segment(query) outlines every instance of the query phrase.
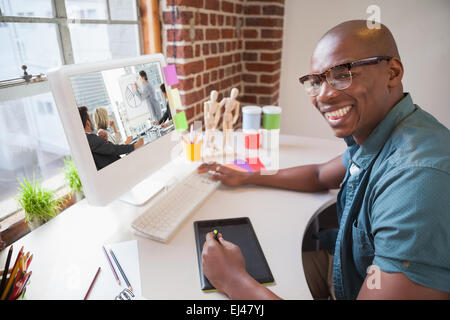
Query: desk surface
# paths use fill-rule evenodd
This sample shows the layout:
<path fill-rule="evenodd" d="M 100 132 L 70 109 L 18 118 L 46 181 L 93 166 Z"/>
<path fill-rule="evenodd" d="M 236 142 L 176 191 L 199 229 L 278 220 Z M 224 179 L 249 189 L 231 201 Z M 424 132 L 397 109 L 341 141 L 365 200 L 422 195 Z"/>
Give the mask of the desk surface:
<path fill-rule="evenodd" d="M 149 206 L 151 202 L 141 207 L 133 207 L 121 201 L 116 201 L 105 207 L 93 207 L 83 200 L 72 206 L 50 221 L 14 243 L 14 257 L 22 245 L 34 254 L 30 269 L 34 272 L 26 291 L 26 299 L 82 299 L 92 279 L 92 275 L 104 258 L 102 245 L 134 239 L 138 240 L 138 246 L 141 277 L 142 295 L 148 299 L 223 299 L 227 297 L 217 292 L 205 293 L 200 290 L 200 284 L 196 252 L 193 221 L 201 220 L 249 216 L 276 282 L 270 289 L 276 294 L 285 299 L 311 299 L 302 267 L 301 252 L 303 235 L 315 214 L 336 200 L 336 191 L 311 194 L 254 186 L 231 188 L 221 185 L 204 203 L 179 229 L 169 243 L 164 244 L 135 235 L 130 226 L 132 221 Z M 345 151 L 345 144 L 339 141 L 281 135 L 280 140 L 280 169 L 304 164 L 324 162 Z M 0 254 L 0 264 L 4 265 L 6 259 L 7 249 Z"/>

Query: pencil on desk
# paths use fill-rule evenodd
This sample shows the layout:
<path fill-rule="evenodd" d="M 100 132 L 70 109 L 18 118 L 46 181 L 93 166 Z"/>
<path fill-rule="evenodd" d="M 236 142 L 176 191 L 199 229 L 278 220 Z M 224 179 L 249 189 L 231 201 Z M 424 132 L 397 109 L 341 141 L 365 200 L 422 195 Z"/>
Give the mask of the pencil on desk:
<path fill-rule="evenodd" d="M 131 292 L 132 291 L 133 291 L 132 287 L 128 280 L 115 255 L 111 248 L 110 250 L 109 248 L 111 255 L 112 256 L 116 264 L 119 269 L 119 270 L 127 285 Z"/>
<path fill-rule="evenodd" d="M 106 250 L 104 246 L 103 245 L 103 249 L 109 264 L 117 281 L 120 287 L 120 284 L 121 286 L 120 280 L 111 261 Z"/>
<path fill-rule="evenodd" d="M 93 287 L 100 272 L 101 271 L 101 267 L 99 267 L 95 275 L 93 280 L 92 281 L 90 286 L 84 298 L 84 300 L 88 300 L 87 299 Z"/>

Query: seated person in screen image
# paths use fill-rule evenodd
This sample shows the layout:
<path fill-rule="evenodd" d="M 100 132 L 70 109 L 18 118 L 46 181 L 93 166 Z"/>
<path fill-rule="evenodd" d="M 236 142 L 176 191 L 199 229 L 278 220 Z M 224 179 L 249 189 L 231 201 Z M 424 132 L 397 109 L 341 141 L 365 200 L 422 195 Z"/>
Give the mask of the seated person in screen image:
<path fill-rule="evenodd" d="M 144 142 L 141 137 L 136 143 L 132 144 L 116 144 L 106 141 L 97 135 L 93 133 L 95 129 L 94 124 L 88 111 L 87 107 L 83 106 L 78 108 L 82 123 L 97 169 L 99 170 L 112 163 L 115 161 L 120 159 L 120 155 L 127 154 L 142 146 Z"/>
<path fill-rule="evenodd" d="M 108 112 L 107 112 L 106 108 L 102 107 L 97 107 L 94 112 L 94 117 L 97 128 L 98 129 L 97 134 L 105 140 L 111 142 L 115 144 L 120 144 L 122 141 L 121 136 L 113 120 L 109 120 Z M 129 144 L 132 140 L 131 136 L 125 140 L 124 144 Z"/>
<path fill-rule="evenodd" d="M 299 79 L 311 101 L 338 138 L 343 138 L 348 147 L 343 154 L 324 163 L 299 166 L 283 169 L 272 175 L 265 175 L 258 172 L 240 172 L 215 163 L 200 165 L 198 172 L 216 171 L 212 178 L 230 186 L 259 185 L 304 192 L 315 192 L 340 189 L 336 204 L 339 229 L 321 230 L 318 235 L 323 250 L 302 252 L 303 269 L 313 299 L 450 299 L 450 146 L 450 131 L 436 119 L 413 102 L 412 93 L 404 92 L 402 82 L 404 69 L 393 34 L 381 23 L 380 28 L 368 29 L 366 19 L 343 22 L 329 30 L 317 43 L 310 61 L 310 73 Z M 202 253 L 203 273 L 217 289 L 233 299 L 278 299 L 279 297 L 248 275 L 239 247 L 220 236 L 217 242 L 209 232 Z"/>
<path fill-rule="evenodd" d="M 140 80 L 142 84 L 140 88 L 136 82 L 134 84 L 135 92 L 142 100 L 146 100 L 149 111 L 151 115 L 151 119 L 155 120 L 157 119 L 161 119 L 162 115 L 160 103 L 156 98 L 155 92 L 152 86 L 148 81 L 146 72 L 143 70 L 139 72 Z"/>
<path fill-rule="evenodd" d="M 166 110 L 163 115 L 160 119 L 159 121 L 154 121 L 153 124 L 156 125 L 161 125 L 162 128 L 166 127 L 172 124 L 172 117 L 169 105 L 167 98 L 167 94 L 166 89 L 164 83 L 160 85 L 160 88 L 166 101 Z"/>

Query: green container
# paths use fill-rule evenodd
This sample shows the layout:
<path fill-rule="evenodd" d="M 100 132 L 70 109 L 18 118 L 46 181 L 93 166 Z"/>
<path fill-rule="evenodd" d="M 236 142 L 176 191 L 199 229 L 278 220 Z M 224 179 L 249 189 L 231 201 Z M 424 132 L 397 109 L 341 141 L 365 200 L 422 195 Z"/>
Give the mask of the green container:
<path fill-rule="evenodd" d="M 265 106 L 262 108 L 263 112 L 263 128 L 267 130 L 280 129 L 280 120 L 281 108 L 277 106 Z"/>

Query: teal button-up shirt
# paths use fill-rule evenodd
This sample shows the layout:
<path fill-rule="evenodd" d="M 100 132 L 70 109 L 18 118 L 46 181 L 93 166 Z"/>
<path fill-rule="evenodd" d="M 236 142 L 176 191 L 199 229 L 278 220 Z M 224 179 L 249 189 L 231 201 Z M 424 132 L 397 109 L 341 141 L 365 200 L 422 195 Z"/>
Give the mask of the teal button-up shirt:
<path fill-rule="evenodd" d="M 403 273 L 413 282 L 435 289 L 450 292 L 450 131 L 429 114 L 413 103 L 410 95 L 406 94 L 402 100 L 392 109 L 360 147 L 351 137 L 346 139 L 348 147 L 342 158 L 347 171 L 339 192 L 337 204 L 339 225 L 334 250 L 334 267 L 333 271 L 335 294 L 338 299 L 356 299 L 359 292 L 368 273 L 368 267 L 373 264 L 386 273 Z"/>

